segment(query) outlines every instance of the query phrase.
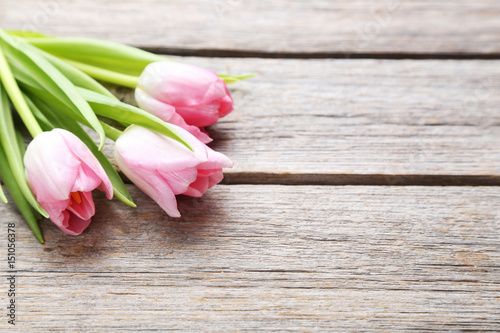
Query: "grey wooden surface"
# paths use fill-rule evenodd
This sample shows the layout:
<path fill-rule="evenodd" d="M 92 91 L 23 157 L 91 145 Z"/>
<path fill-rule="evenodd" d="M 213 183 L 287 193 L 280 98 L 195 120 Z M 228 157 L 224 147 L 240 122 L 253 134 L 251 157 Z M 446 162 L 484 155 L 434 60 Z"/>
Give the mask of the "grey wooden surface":
<path fill-rule="evenodd" d="M 34 0 L 12 1 L 1 0 L 0 5 L 0 21 L 4 27 L 42 30 L 55 35 L 81 35 L 109 39 L 161 50 L 192 52 L 197 54 L 215 52 L 223 54 L 266 54 L 270 56 L 281 53 L 312 54 L 319 56 L 374 53 L 399 54 L 440 54 L 444 55 L 473 54 L 479 55 L 500 54 L 500 3 L 495 0 L 481 0 L 477 1 L 457 0 L 428 1 L 424 0 L 385 0 L 381 1 L 359 0 L 352 1 L 330 0 L 281 0 L 259 1 L 225 0 L 190 0 L 178 1 L 144 0 L 140 1 L 126 0 L 93 1 L 79 0 Z"/>
<path fill-rule="evenodd" d="M 496 187 L 420 187 L 220 185 L 199 199 L 181 197 L 179 207 L 184 216 L 178 220 L 168 218 L 153 202 L 134 187 L 129 187 L 138 204 L 137 210 L 126 209 L 100 195 L 97 204 L 98 212 L 90 228 L 80 237 L 65 236 L 51 223 L 42 223 L 47 244 L 43 246 L 35 243 L 27 229 L 18 227 L 19 249 L 19 331 L 141 331 L 167 330 L 206 331 L 326 331 L 337 330 L 391 332 L 411 330 L 419 331 L 498 330 L 500 281 L 500 230 L 500 193 Z M 1 215 L 11 220 L 21 220 L 12 208 L 3 206 Z M 0 238 L 5 239 L 5 228 L 0 228 Z"/>
<path fill-rule="evenodd" d="M 227 171 L 227 181 L 301 183 L 313 182 L 318 184 L 351 182 L 398 183 L 452 184 L 461 182 L 484 185 L 492 182 L 500 185 L 500 111 L 500 61 L 378 60 L 359 59 L 355 60 L 335 59 L 326 60 L 310 59 L 240 59 L 185 57 L 169 57 L 173 59 L 186 62 L 231 74 L 253 72 L 257 77 L 229 86 L 235 101 L 236 110 L 207 131 L 215 139 L 211 146 L 231 156 L 235 163 L 234 168 Z M 116 93 L 127 102 L 134 103 L 132 90 L 121 89 Z M 112 145 L 108 145 L 107 154 L 112 157 Z"/>
<path fill-rule="evenodd" d="M 203 198 L 178 197 L 182 219 L 172 219 L 132 185 L 128 185 L 139 207 L 132 209 L 95 193 L 97 212 L 89 229 L 77 238 L 63 234 L 49 221 L 40 222 L 47 243 L 37 244 L 12 203 L 0 206 L 0 247 L 7 249 L 6 223 L 16 222 L 18 261 L 17 327 L 8 326 L 5 317 L 0 322 L 0 331 L 12 332 L 195 331 L 338 331 L 361 332 L 500 331 L 500 93 L 500 4 L 496 1 L 290 1 L 191 0 L 187 1 L 122 1 L 0 0 L 0 26 L 13 29 L 33 28 L 60 36 L 76 35 L 110 39 L 176 55 L 171 58 L 231 74 L 254 72 L 258 76 L 230 87 L 235 100 L 235 111 L 208 130 L 214 141 L 211 146 L 235 160 L 235 168 L 225 171 L 225 183 L 209 190 Z M 120 89 L 119 96 L 131 102 L 131 91 Z M 5 256 L 1 272 L 8 274 Z M 7 307 L 5 291 L 0 307 Z M 104 150 L 110 155 L 112 147 L 109 142 Z"/>

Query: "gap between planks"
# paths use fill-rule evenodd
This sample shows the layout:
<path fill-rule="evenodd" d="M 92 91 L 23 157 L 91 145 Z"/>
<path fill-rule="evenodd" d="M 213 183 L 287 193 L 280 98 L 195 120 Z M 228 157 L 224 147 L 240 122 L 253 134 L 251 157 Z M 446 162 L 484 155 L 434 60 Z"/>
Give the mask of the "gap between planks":
<path fill-rule="evenodd" d="M 345 186 L 349 185 L 358 186 L 500 186 L 500 176 L 482 175 L 435 175 L 415 174 L 399 175 L 377 174 L 325 174 L 303 173 L 273 173 L 259 172 L 253 173 L 237 172 L 225 173 L 222 183 L 228 185 L 252 184 L 259 185 L 326 185 Z"/>
<path fill-rule="evenodd" d="M 217 58 L 251 58 L 274 59 L 362 59 L 415 60 L 500 60 L 500 53 L 490 53 L 486 54 L 480 53 L 394 53 L 389 52 L 371 53 L 356 53 L 350 52 L 346 53 L 338 52 L 278 52 L 256 51 L 237 50 L 225 49 L 197 49 L 145 46 L 133 45 L 146 51 L 160 54 L 178 56 L 187 56 Z"/>

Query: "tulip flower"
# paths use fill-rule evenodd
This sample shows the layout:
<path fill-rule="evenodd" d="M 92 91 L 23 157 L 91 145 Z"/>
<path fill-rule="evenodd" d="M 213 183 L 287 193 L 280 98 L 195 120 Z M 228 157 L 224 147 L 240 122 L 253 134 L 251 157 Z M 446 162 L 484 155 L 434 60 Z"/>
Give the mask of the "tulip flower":
<path fill-rule="evenodd" d="M 214 124 L 218 119 L 227 115 L 233 110 L 233 101 L 225 82 L 213 71 L 187 64 L 165 61 L 150 63 L 142 73 L 139 79 L 137 88 L 143 91 L 143 96 L 139 95 L 138 103 L 141 104 L 143 100 L 152 98 L 163 104 L 174 107 L 176 113 L 182 117 L 187 124 L 202 127 Z M 165 112 L 167 114 L 171 111 L 162 111 L 159 104 L 143 104 L 146 110 L 159 116 L 159 113 Z"/>
<path fill-rule="evenodd" d="M 95 213 L 95 208 L 91 192 L 96 188 L 104 192 L 109 200 L 113 197 L 113 186 L 101 165 L 85 144 L 73 134 L 65 130 L 55 129 L 49 132 L 44 132 L 36 136 L 27 148 L 24 159 L 27 180 L 38 202 L 48 212 L 50 220 L 66 233 L 73 235 L 77 235 L 84 231 L 91 222 L 91 218 Z"/>
<path fill-rule="evenodd" d="M 194 148 L 194 153 L 182 144 L 172 139 L 135 125 L 128 128 L 116 141 L 114 154 L 116 162 L 127 177 L 149 196 L 171 217 L 180 217 L 175 196 L 181 194 L 197 197 L 201 196 L 210 188 L 221 181 L 223 177 L 222 168 L 232 167 L 232 161 L 224 155 L 214 151 L 198 140 L 188 132 L 180 127 L 172 125 Z"/>

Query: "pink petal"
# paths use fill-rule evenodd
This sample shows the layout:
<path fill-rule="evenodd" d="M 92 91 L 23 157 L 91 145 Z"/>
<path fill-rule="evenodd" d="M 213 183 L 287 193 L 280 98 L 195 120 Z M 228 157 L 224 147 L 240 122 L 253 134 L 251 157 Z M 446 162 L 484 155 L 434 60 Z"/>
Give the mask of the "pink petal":
<path fill-rule="evenodd" d="M 67 199 L 78 173 L 78 169 L 81 162 L 77 159 L 71 158 L 73 155 L 60 130 L 55 130 L 39 134 L 28 146 L 24 159 L 25 168 L 28 181 L 39 202 L 55 202 Z"/>
<path fill-rule="evenodd" d="M 170 120 L 175 113 L 175 107 L 168 104 L 160 101 L 156 99 L 143 90 L 138 87 L 135 91 L 135 98 L 138 105 L 141 109 L 145 110 L 163 120 L 170 123 Z"/>
<path fill-rule="evenodd" d="M 102 166 L 86 145 L 78 138 L 70 132 L 64 131 L 63 136 L 68 146 L 71 146 L 71 152 L 75 157 L 75 158 L 80 160 L 81 164 L 78 170 L 77 176 L 72 187 L 71 192 L 79 192 L 77 191 L 86 192 L 91 191 L 97 188 L 104 191 L 108 199 L 112 199 L 113 195 L 113 188 L 110 180 L 109 179 Z"/>
<path fill-rule="evenodd" d="M 194 182 L 197 178 L 198 173 L 196 167 L 186 168 L 186 169 L 173 172 L 163 172 L 160 170 L 158 170 L 158 173 L 169 186 L 175 195 L 182 194 L 185 192 L 192 182 Z"/>
<path fill-rule="evenodd" d="M 92 192 L 82 192 L 79 195 L 82 201 L 79 203 L 74 200 L 71 200 L 71 204 L 68 205 L 67 210 L 71 212 L 76 216 L 81 219 L 85 220 L 89 220 L 95 213 L 95 207 L 92 196 Z"/>
<path fill-rule="evenodd" d="M 161 176 L 153 169 L 151 170 L 132 165 L 135 163 L 128 163 L 115 149 L 115 160 L 124 174 L 137 186 L 150 197 L 171 217 L 180 217 L 180 213 L 177 208 L 177 204 L 175 196 L 173 192 Z"/>
<path fill-rule="evenodd" d="M 216 101 L 206 104 L 201 104 L 190 106 L 176 106 L 177 113 L 183 117 L 187 124 L 196 126 L 201 127 L 213 125 L 219 118 L 219 114 L 220 102 Z"/>
<path fill-rule="evenodd" d="M 198 169 L 205 170 L 225 168 L 230 168 L 233 166 L 233 162 L 225 155 L 221 153 L 215 151 L 208 147 L 206 147 L 208 157 L 208 161 L 200 164 L 198 165 Z"/>
<path fill-rule="evenodd" d="M 71 235 L 78 235 L 82 233 L 89 225 L 92 221 L 90 219 L 86 220 L 82 219 L 67 211 L 63 211 L 64 217 L 64 223 L 60 225 L 56 223 L 56 227 L 57 226 L 64 232 Z"/>
<path fill-rule="evenodd" d="M 208 143 L 212 141 L 212 140 L 207 134 L 202 132 L 198 127 L 194 126 L 188 125 L 182 117 L 178 114 L 176 112 L 174 107 L 165 103 L 155 99 L 140 88 L 135 89 L 135 97 L 138 104 L 140 108 L 156 116 L 166 122 L 182 127 L 198 139 L 204 143 Z"/>
<path fill-rule="evenodd" d="M 126 163 L 132 168 L 137 168 L 151 170 L 161 170 L 165 172 L 182 170 L 182 169 L 195 166 L 204 161 L 207 161 L 206 152 L 204 149 L 198 149 L 199 152 L 194 153 L 182 144 L 176 141 L 138 126 L 131 126 L 125 132 L 115 143 L 115 155 L 119 155 L 125 164 Z M 191 142 L 195 146 L 204 145 L 183 129 L 178 127 L 174 127 L 177 131 Z"/>

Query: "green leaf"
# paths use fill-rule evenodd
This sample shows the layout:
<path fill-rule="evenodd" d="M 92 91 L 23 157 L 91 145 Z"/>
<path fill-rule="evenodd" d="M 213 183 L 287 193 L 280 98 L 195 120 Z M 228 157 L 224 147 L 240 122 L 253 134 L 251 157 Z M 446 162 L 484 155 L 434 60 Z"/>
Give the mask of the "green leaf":
<path fill-rule="evenodd" d="M 6 30 L 7 33 L 13 36 L 22 37 L 37 37 L 41 38 L 50 37 L 47 35 L 43 34 L 39 32 L 31 31 L 12 30 Z"/>
<path fill-rule="evenodd" d="M 233 75 L 229 75 L 219 74 L 218 76 L 224 80 L 226 84 L 230 84 L 235 83 L 242 80 L 250 78 L 255 76 L 256 74 L 251 73 L 249 74 Z"/>
<path fill-rule="evenodd" d="M 113 42 L 96 39 L 74 37 L 60 38 L 53 37 L 45 38 L 26 38 L 26 41 L 40 49 L 57 56 L 97 67 L 105 68 L 112 71 L 134 76 L 140 75 L 146 66 L 152 62 L 161 61 L 166 61 L 167 59 L 161 56 L 133 47 Z"/>
<path fill-rule="evenodd" d="M 194 150 L 190 143 L 186 140 L 170 125 L 159 118 L 143 110 L 128 104 L 121 102 L 82 88 L 79 88 L 80 93 L 88 102 L 96 113 L 102 116 L 113 119 L 126 124 L 136 124 L 145 128 L 149 129 L 173 139 L 183 144 L 192 151 Z"/>
<path fill-rule="evenodd" d="M 111 71 L 105 68 L 102 68 L 67 59 L 61 57 L 60 59 L 80 70 L 92 77 L 99 80 L 123 86 L 133 89 L 137 88 L 139 76 L 135 76 Z"/>
<path fill-rule="evenodd" d="M 0 174 L 10 194 L 18 208 L 30 227 L 37 239 L 42 243 L 44 243 L 43 237 L 37 221 L 36 215 L 32 210 L 30 203 L 26 200 L 19 186 L 15 179 L 14 175 L 9 167 L 7 163 L 0 163 Z M 0 160 L 4 160 L 7 158 L 4 149 L 0 144 Z"/>
<path fill-rule="evenodd" d="M 85 73 L 64 61 L 48 53 L 39 50 L 44 57 L 48 60 L 67 78 L 72 82 L 75 86 L 83 88 L 105 95 L 112 98 L 116 98 L 111 92 L 91 77 Z"/>
<path fill-rule="evenodd" d="M 24 99 L 10 67 L 4 54 L 2 48 L 0 48 L 0 80 L 3 84 L 6 90 L 9 97 L 16 108 L 24 123 L 30 132 L 30 134 L 34 137 L 42 132 L 41 128 L 33 117 Z"/>
<path fill-rule="evenodd" d="M 135 208 L 136 206 L 120 176 L 106 156 L 98 148 L 92 139 L 79 124 L 69 117 L 62 114 L 57 114 L 51 110 L 52 109 L 43 103 L 33 105 L 36 110 L 36 114 L 40 113 L 45 117 L 53 124 L 60 128 L 63 128 L 73 133 L 84 142 L 101 164 L 112 184 L 113 188 L 114 196 L 127 205 Z M 34 103 L 30 99 L 30 103 Z"/>
<path fill-rule="evenodd" d="M 24 156 L 26 149 L 23 137 L 18 127 L 15 128 L 16 135 L 16 139 L 18 144 L 19 150 L 21 154 L 21 157 L 24 158 Z M 38 220 L 42 218 L 43 216 L 37 211 L 33 209 L 31 209 L 33 214 L 35 218 L 35 220 Z"/>
<path fill-rule="evenodd" d="M 8 201 L 3 191 L 3 188 L 0 184 L 0 200 L 5 203 L 8 203 Z"/>
<path fill-rule="evenodd" d="M 81 114 L 95 131 L 99 134 L 100 140 L 100 148 L 104 147 L 105 133 L 96 116 L 86 101 L 80 95 L 73 84 L 58 70 L 46 59 L 37 52 L 33 50 L 33 47 L 19 39 L 14 39 L 0 28 L 0 37 L 3 46 L 10 61 L 19 63 L 15 66 L 23 69 L 41 85 L 52 95 L 66 104 Z"/>
<path fill-rule="evenodd" d="M 89 127 L 91 127 L 81 113 L 65 103 L 64 101 L 59 100 L 56 96 L 52 95 L 46 90 L 36 81 L 33 78 L 23 74 L 22 72 L 16 71 L 16 67 L 13 67 L 14 74 L 22 89 L 25 93 L 29 93 L 31 100 L 35 101 L 39 101 L 48 104 L 50 104 L 51 108 L 72 118 L 79 122 L 84 124 Z"/>
<path fill-rule="evenodd" d="M 0 159 L 9 163 L 0 163 L 0 174 L 10 193 L 15 202 L 28 223 L 31 229 L 39 241 L 43 243 L 43 238 L 31 206 L 45 217 L 49 216 L 39 204 L 32 193 L 26 180 L 23 166 L 22 157 L 25 149 L 21 149 L 22 142 L 19 142 L 19 137 L 14 127 L 6 93 L 1 84 L 0 85 Z"/>
<path fill-rule="evenodd" d="M 0 142 L 4 149 L 9 166 L 12 171 L 14 178 L 27 201 L 39 212 L 45 217 L 49 217 L 49 216 L 37 201 L 29 186 L 25 177 L 24 169 L 21 152 L 19 149 L 19 145 L 16 139 L 16 134 L 14 130 L 14 125 L 12 118 L 6 93 L 2 85 L 0 83 Z"/>
<path fill-rule="evenodd" d="M 56 128 L 55 124 L 52 124 L 27 95 L 24 95 L 25 98 L 33 114 L 44 130 L 45 131 L 50 131 L 55 128 Z"/>
<path fill-rule="evenodd" d="M 23 156 L 24 158 L 25 151 L 26 149 L 22 134 L 21 133 L 18 128 L 15 128 L 16 139 L 18 143 L 18 148 L 20 152 L 22 158 Z"/>

